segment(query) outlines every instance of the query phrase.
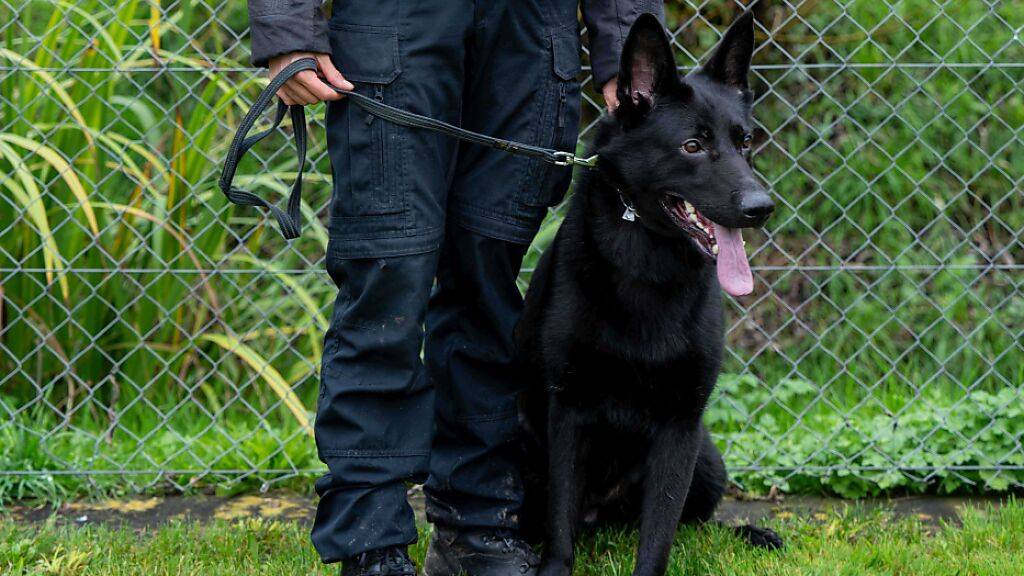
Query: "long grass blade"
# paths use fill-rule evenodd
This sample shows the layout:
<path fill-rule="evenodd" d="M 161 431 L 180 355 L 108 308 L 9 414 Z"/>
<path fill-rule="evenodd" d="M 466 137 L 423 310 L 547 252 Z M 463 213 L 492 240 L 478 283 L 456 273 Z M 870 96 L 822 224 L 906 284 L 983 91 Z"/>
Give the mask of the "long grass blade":
<path fill-rule="evenodd" d="M 159 0 L 150 0 L 150 13 L 149 24 L 151 45 L 154 53 L 158 53 L 161 48 L 161 28 L 160 24 L 161 18 L 161 9 Z"/>
<path fill-rule="evenodd" d="M 71 165 L 55 150 L 33 140 L 13 134 L 5 133 L 0 133 L 0 140 L 5 141 L 25 149 L 41 157 L 59 174 L 79 203 L 94 236 L 99 236 L 99 226 L 88 194 Z"/>
<path fill-rule="evenodd" d="M 237 356 L 261 376 L 289 410 L 306 433 L 312 436 L 313 432 L 308 413 L 300 400 L 280 373 L 265 359 L 251 348 L 235 337 L 223 334 L 205 334 L 200 336 L 200 339 L 211 342 L 228 352 Z"/>
<path fill-rule="evenodd" d="M 48 72 L 42 69 L 29 59 L 15 52 L 4 48 L 0 48 L 0 58 L 6 59 L 34 74 L 43 82 L 64 105 L 75 122 L 81 127 L 83 136 L 91 148 L 95 145 L 88 128 L 88 125 L 74 100 L 57 80 Z"/>
<path fill-rule="evenodd" d="M 305 287 L 299 284 L 291 275 L 283 273 L 276 269 L 268 262 L 246 255 L 235 255 L 230 259 L 243 262 L 262 269 L 273 275 L 278 281 L 287 287 L 299 302 L 301 307 L 306 313 L 306 317 L 314 322 L 319 331 L 310 331 L 309 336 L 310 344 L 313 350 L 313 358 L 320 358 L 321 351 L 320 335 L 328 329 L 329 323 L 327 319 L 321 311 L 316 301 Z M 302 324 L 302 319 L 296 321 Z"/>
<path fill-rule="evenodd" d="M 98 203 L 94 206 L 103 209 L 108 209 L 127 213 L 146 220 L 158 225 L 175 239 L 198 270 L 202 270 L 202 266 L 184 235 L 175 229 L 173 224 L 137 207 L 115 203 Z M 201 272 L 200 276 L 208 296 L 210 305 L 215 310 L 219 310 L 220 306 L 216 294 L 206 280 L 206 274 Z"/>
<path fill-rule="evenodd" d="M 48 285 L 54 281 L 54 270 L 58 273 L 57 279 L 65 302 L 69 299 L 70 293 L 69 286 L 63 273 L 65 266 L 49 223 L 41 193 L 30 170 L 22 159 L 12 147 L 0 140 L 0 154 L 7 158 L 12 167 L 14 175 L 19 179 L 20 185 L 10 178 L 0 178 L 0 184 L 7 188 L 18 203 L 23 207 L 28 218 L 35 226 L 43 252 L 45 275 Z"/>

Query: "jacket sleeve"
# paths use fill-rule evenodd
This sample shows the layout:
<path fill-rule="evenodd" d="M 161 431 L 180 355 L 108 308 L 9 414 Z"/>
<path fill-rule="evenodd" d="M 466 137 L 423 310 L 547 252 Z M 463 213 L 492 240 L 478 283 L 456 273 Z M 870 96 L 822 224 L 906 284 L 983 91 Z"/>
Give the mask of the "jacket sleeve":
<path fill-rule="evenodd" d="M 296 51 L 323 53 L 331 53 L 327 30 L 327 23 L 322 7 L 323 0 L 248 0 L 251 35 L 251 61 L 254 66 L 266 67 L 270 58 Z"/>
<path fill-rule="evenodd" d="M 655 14 L 664 23 L 664 11 L 663 0 L 582 0 L 583 18 L 588 30 L 591 65 L 596 88 L 600 91 L 601 87 L 618 74 L 620 55 L 631 25 L 640 14 L 647 12 Z"/>

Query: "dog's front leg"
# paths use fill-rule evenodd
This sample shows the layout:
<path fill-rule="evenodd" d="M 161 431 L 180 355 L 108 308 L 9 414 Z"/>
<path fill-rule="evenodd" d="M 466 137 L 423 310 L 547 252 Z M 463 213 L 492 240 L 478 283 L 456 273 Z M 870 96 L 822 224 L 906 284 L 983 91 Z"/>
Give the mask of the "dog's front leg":
<path fill-rule="evenodd" d="M 701 439 L 699 425 L 695 422 L 671 422 L 663 425 L 653 438 L 647 461 L 648 472 L 645 478 L 639 546 L 633 576 L 662 576 L 666 571 L 673 541 L 678 527 L 691 482 Z"/>
<path fill-rule="evenodd" d="M 549 444 L 548 497 L 548 518 L 544 557 L 539 576 L 569 576 L 572 572 L 575 536 L 584 490 L 583 468 L 585 447 L 580 434 L 580 419 L 573 409 L 565 406 L 559 402 L 557 393 L 551 395 L 549 406 L 548 431 Z"/>

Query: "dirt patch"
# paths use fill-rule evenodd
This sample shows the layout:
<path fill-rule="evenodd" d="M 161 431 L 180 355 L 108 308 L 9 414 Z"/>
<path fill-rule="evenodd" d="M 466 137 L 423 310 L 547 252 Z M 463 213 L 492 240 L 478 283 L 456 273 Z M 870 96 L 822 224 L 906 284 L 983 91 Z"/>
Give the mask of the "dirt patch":
<path fill-rule="evenodd" d="M 53 518 L 57 523 L 121 525 L 137 529 L 156 527 L 175 520 L 208 521 L 214 519 L 236 520 L 246 518 L 261 518 L 311 522 L 315 512 L 315 504 L 312 499 L 287 493 L 269 493 L 257 495 L 244 495 L 232 497 L 204 496 L 180 496 L 94 501 L 82 501 L 65 504 L 59 507 L 16 505 L 10 509 L 17 522 L 38 523 Z"/>
<path fill-rule="evenodd" d="M 881 512 L 892 514 L 896 518 L 912 517 L 931 527 L 937 527 L 944 523 L 959 524 L 961 512 L 968 507 L 1000 506 L 1002 501 L 994 497 L 951 497 L 921 496 L 880 499 L 847 500 L 802 496 L 791 496 L 776 501 L 766 500 L 740 500 L 727 498 L 720 506 L 716 513 L 716 519 L 731 524 L 755 523 L 766 518 L 800 518 L 824 522 L 838 515 Z"/>
<path fill-rule="evenodd" d="M 315 498 L 284 492 L 271 492 L 264 494 L 251 494 L 229 497 L 207 496 L 179 496 L 73 502 L 57 507 L 17 504 L 8 508 L 5 514 L 19 522 L 38 523 L 52 519 L 57 522 L 78 525 L 101 524 L 124 526 L 136 529 L 153 528 L 175 520 L 210 521 L 215 519 L 230 520 L 257 518 L 298 522 L 310 525 L 315 515 Z M 898 517 L 914 517 L 928 525 L 937 526 L 944 522 L 958 523 L 963 508 L 1001 504 L 997 498 L 911 497 L 855 501 L 799 496 L 773 500 L 741 500 L 727 497 L 716 514 L 718 520 L 731 524 L 756 523 L 768 518 L 805 518 L 812 521 L 825 521 L 837 514 L 846 514 L 852 510 L 870 513 L 877 510 L 884 510 Z M 422 490 L 414 489 L 408 494 L 419 521 L 424 521 Z"/>

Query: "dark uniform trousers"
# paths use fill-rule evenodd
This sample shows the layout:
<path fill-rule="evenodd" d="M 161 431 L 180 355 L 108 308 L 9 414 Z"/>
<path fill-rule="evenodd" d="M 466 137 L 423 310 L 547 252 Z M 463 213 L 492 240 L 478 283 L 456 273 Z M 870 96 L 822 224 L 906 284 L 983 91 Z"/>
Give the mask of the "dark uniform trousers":
<path fill-rule="evenodd" d="M 405 493 L 410 483 L 424 482 L 429 520 L 459 528 L 515 528 L 522 499 L 516 409 L 517 394 L 527 385 L 514 370 L 512 332 L 523 302 L 516 281 L 525 252 L 549 206 L 561 201 L 572 171 L 375 119 L 343 100 L 329 105 L 327 136 L 334 177 L 327 267 L 339 290 L 326 340 L 315 432 L 318 451 L 330 471 L 315 484 L 320 500 L 312 539 L 323 560 L 330 562 L 382 546 L 412 543 L 418 535 Z M 580 104 L 577 0 L 335 0 L 328 28 L 333 61 L 361 93 L 398 107 L 498 137 L 571 151 L 576 147 Z"/>

